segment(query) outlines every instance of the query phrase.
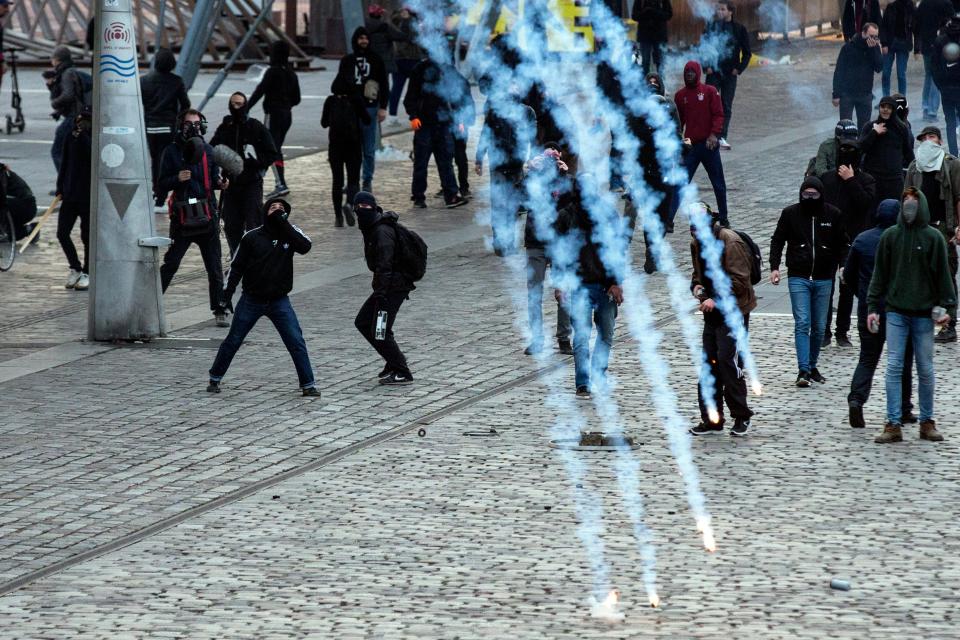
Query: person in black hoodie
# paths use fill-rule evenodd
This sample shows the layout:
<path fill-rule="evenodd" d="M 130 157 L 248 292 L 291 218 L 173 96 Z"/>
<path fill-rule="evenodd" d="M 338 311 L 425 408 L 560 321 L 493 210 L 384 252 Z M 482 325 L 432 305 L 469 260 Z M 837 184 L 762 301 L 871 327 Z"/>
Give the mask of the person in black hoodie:
<path fill-rule="evenodd" d="M 856 34 L 861 32 L 865 24 L 871 22 L 879 25 L 882 17 L 878 0 L 844 0 L 841 17 L 842 29 L 845 42 L 849 42 L 855 38 Z"/>
<path fill-rule="evenodd" d="M 243 158 L 244 166 L 243 172 L 232 180 L 230 186 L 224 193 L 222 208 L 224 228 L 231 254 L 234 255 L 244 233 L 261 225 L 263 221 L 263 175 L 278 158 L 278 153 L 273 139 L 269 131 L 262 123 L 248 115 L 246 95 L 236 91 L 229 98 L 229 115 L 225 116 L 209 143 L 213 146 L 223 143 Z"/>
<path fill-rule="evenodd" d="M 397 269 L 397 255 L 400 250 L 397 227 L 398 215 L 392 211 L 383 212 L 372 193 L 360 191 L 354 199 L 354 208 L 363 237 L 365 262 L 373 275 L 372 284 L 373 292 L 363 304 L 355 319 L 355 325 L 358 330 L 385 361 L 385 366 L 378 376 L 380 385 L 404 385 L 413 383 L 413 378 L 404 355 L 396 342 L 393 330 L 399 308 L 416 287 L 409 277 Z M 384 339 L 377 339 L 376 328 L 379 312 L 387 312 Z"/>
<path fill-rule="evenodd" d="M 375 167 L 375 155 L 378 143 L 379 125 L 386 117 L 389 94 L 387 77 L 384 64 L 380 57 L 371 50 L 369 34 L 365 27 L 357 27 L 351 39 L 352 53 L 340 59 L 337 77 L 346 81 L 352 95 L 358 96 L 362 99 L 370 117 L 370 122 L 362 125 L 362 187 L 366 192 L 371 190 Z"/>
<path fill-rule="evenodd" d="M 906 70 L 910 52 L 914 48 L 915 10 L 913 0 L 895 0 L 886 5 L 880 25 L 880 35 L 883 58 L 882 79 L 882 90 L 884 95 L 890 95 L 891 76 L 894 63 L 896 61 L 898 90 L 902 94 L 906 94 Z"/>
<path fill-rule="evenodd" d="M 863 25 L 861 32 L 843 45 L 838 55 L 833 78 L 832 102 L 835 107 L 839 107 L 840 120 L 851 119 L 855 110 L 858 130 L 862 131 L 867 124 L 872 110 L 874 75 L 881 72 L 883 63 L 879 41 L 879 28 L 874 22 L 868 22 Z"/>
<path fill-rule="evenodd" d="M 360 188 L 361 154 L 362 141 L 361 126 L 370 122 L 370 117 L 360 97 L 351 92 L 349 83 L 338 75 L 331 85 L 331 94 L 324 102 L 320 126 L 330 129 L 328 140 L 328 159 L 333 176 L 332 191 L 336 227 L 344 227 L 344 216 L 351 227 L 356 223 L 352 208 L 353 199 Z M 344 202 L 344 170 L 346 170 L 346 202 Z"/>
<path fill-rule="evenodd" d="M 795 386 L 803 388 L 809 387 L 812 381 L 825 384 L 826 379 L 818 372 L 817 365 L 827 318 L 827 309 L 833 281 L 846 249 L 847 243 L 840 211 L 832 205 L 825 203 L 823 197 L 824 186 L 818 177 L 807 176 L 801 185 L 799 203 L 788 206 L 782 211 L 770 244 L 769 264 L 771 269 L 770 278 L 772 284 L 779 285 L 781 280 L 780 269 L 784 246 L 787 246 L 786 260 L 790 298 L 795 324 L 794 337 L 799 370 Z"/>
<path fill-rule="evenodd" d="M 87 107 L 77 114 L 74 120 L 74 128 L 65 141 L 60 169 L 58 173 L 56 191 L 62 200 L 58 217 L 57 238 L 68 261 L 70 270 L 65 288 L 76 290 L 86 290 L 90 287 L 88 274 L 91 180 L 90 167 L 92 150 L 92 111 Z M 79 218 L 81 227 L 81 238 L 84 248 L 84 262 L 80 263 L 76 248 L 71 238 L 72 229 Z"/>
<path fill-rule="evenodd" d="M 955 16 L 944 25 L 932 48 L 931 61 L 933 79 L 940 92 L 946 124 L 946 133 L 949 152 L 954 156 L 958 156 L 958 147 L 956 130 L 960 119 L 960 64 L 955 60 L 947 60 L 944 50 L 947 45 L 960 43 L 960 16 Z"/>
<path fill-rule="evenodd" d="M 209 374 L 208 393 L 219 393 L 221 382 L 244 339 L 262 316 L 267 316 L 273 323 L 294 362 L 303 396 L 320 397 L 299 321 L 288 297 L 293 285 L 293 253 L 304 255 L 311 249 L 311 241 L 299 228 L 289 222 L 290 203 L 278 198 L 269 200 L 263 205 L 265 224 L 245 234 L 231 263 L 224 299 L 231 310 L 233 296 L 242 279 L 243 292 L 236 306 L 229 333 L 221 344 Z"/>
<path fill-rule="evenodd" d="M 37 205 L 35 196 L 27 183 L 15 172 L 8 165 L 0 164 L 0 210 L 5 207 L 9 212 L 12 218 L 16 240 L 20 240 L 33 231 L 35 224 L 30 222 L 37 216 Z M 35 243 L 39 237 L 39 233 L 33 238 Z"/>
<path fill-rule="evenodd" d="M 144 108 L 144 115 L 148 146 L 152 165 L 152 180 L 156 207 L 164 206 L 164 194 L 158 193 L 157 182 L 163 150 L 174 140 L 178 114 L 188 109 L 191 105 L 185 86 L 181 77 L 173 73 L 177 61 L 171 49 L 161 48 L 154 54 L 153 69 L 140 78 L 141 95 Z"/>
<path fill-rule="evenodd" d="M 890 198 L 896 199 L 903 189 L 904 179 L 903 171 L 914 159 L 913 140 L 908 128 L 900 119 L 895 116 L 896 102 L 892 96 L 885 96 L 880 99 L 878 119 L 862 128 L 860 143 L 863 154 L 863 169 L 872 175 L 876 181 L 876 197 L 878 201 Z"/>
<path fill-rule="evenodd" d="M 264 101 L 263 107 L 265 115 L 264 122 L 272 137 L 279 157 L 272 165 L 275 181 L 275 189 L 266 198 L 281 197 L 290 193 L 285 181 L 282 147 L 286 136 L 292 124 L 292 108 L 301 103 L 301 95 L 299 82 L 296 72 L 290 67 L 289 60 L 290 50 L 287 41 L 279 40 L 272 43 L 270 51 L 270 65 L 249 100 L 248 111 L 253 108 L 262 97 Z"/>
<path fill-rule="evenodd" d="M 704 33 L 704 38 L 712 38 L 721 52 L 716 65 L 705 65 L 705 83 L 716 87 L 721 96 L 724 113 L 724 121 L 722 133 L 719 141 L 721 149 L 731 149 L 727 139 L 738 78 L 747 68 L 752 55 L 748 33 L 743 25 L 733 20 L 734 6 L 730 0 L 720 0 L 716 5 L 715 19 L 708 24 Z"/>
<path fill-rule="evenodd" d="M 936 122 L 940 104 L 940 94 L 933 80 L 932 65 L 933 49 L 940 27 L 948 21 L 955 12 L 951 0 L 922 0 L 916 10 L 914 18 L 914 54 L 922 54 L 925 74 L 921 102 L 923 110 L 923 120 L 930 122 Z"/>
<path fill-rule="evenodd" d="M 631 18 L 638 23 L 637 28 L 637 44 L 640 50 L 642 70 L 645 75 L 650 72 L 651 60 L 658 73 L 661 69 L 663 49 L 668 40 L 668 33 L 667 24 L 673 14 L 670 0 L 634 0 L 631 14 Z"/>

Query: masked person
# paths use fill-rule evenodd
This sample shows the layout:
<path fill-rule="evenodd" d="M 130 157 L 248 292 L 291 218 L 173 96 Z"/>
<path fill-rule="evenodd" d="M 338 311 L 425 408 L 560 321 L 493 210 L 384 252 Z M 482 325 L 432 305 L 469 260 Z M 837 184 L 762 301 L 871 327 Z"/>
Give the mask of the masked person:
<path fill-rule="evenodd" d="M 360 97 L 352 93 L 346 80 L 338 76 L 334 80 L 331 87 L 331 94 L 324 102 L 321 120 L 321 126 L 330 130 L 328 136 L 328 159 L 332 174 L 332 197 L 334 208 L 336 227 L 344 227 L 344 218 L 351 227 L 355 224 L 355 217 L 352 210 L 353 199 L 360 188 L 360 177 L 362 158 L 362 128 L 365 123 L 369 123 L 370 117 Z M 344 202 L 344 172 L 346 172 L 346 202 Z"/>
<path fill-rule="evenodd" d="M 261 317 L 267 316 L 274 325 L 293 361 L 303 397 L 320 397 L 299 321 L 288 297 L 293 285 L 293 253 L 304 255 L 311 249 L 311 241 L 299 228 L 288 221 L 292 206 L 282 199 L 270 199 L 264 205 L 265 224 L 245 234 L 231 263 L 224 299 L 231 308 L 233 296 L 242 279 L 242 294 L 236 306 L 229 333 L 221 344 L 209 374 L 208 393 L 220 393 L 220 384 L 243 341 Z"/>
<path fill-rule="evenodd" d="M 898 223 L 882 233 L 876 253 L 875 268 L 867 294 L 868 326 L 879 327 L 881 299 L 886 305 L 886 338 L 888 350 L 886 376 L 887 420 L 883 430 L 876 435 L 875 442 L 882 444 L 902 441 L 902 397 L 901 390 L 906 344 L 912 341 L 917 368 L 920 428 L 919 435 L 921 439 L 938 442 L 943 440 L 934 420 L 934 391 L 933 335 L 934 325 L 946 325 L 951 318 L 943 310 L 956 306 L 956 296 L 947 261 L 947 246 L 941 233 L 929 225 L 930 215 L 923 192 L 913 187 L 906 187 L 902 198 Z"/>
<path fill-rule="evenodd" d="M 89 245 L 91 180 L 90 167 L 92 152 L 92 110 L 84 109 L 75 116 L 73 130 L 65 140 L 60 167 L 57 178 L 57 193 L 62 200 L 58 217 L 57 238 L 71 268 L 64 288 L 80 291 L 89 289 Z M 81 238 L 84 249 L 84 262 L 80 262 L 76 248 L 71 238 L 72 230 L 78 220 L 80 221 Z"/>
<path fill-rule="evenodd" d="M 785 244 L 789 291 L 794 321 L 794 336 L 798 366 L 797 387 L 808 388 L 813 380 L 821 384 L 827 382 L 817 367 L 826 321 L 830 294 L 837 269 L 846 249 L 846 237 L 843 231 L 840 211 L 823 200 L 824 184 L 817 178 L 809 175 L 801 185 L 799 203 L 788 206 L 782 211 L 770 244 L 770 282 L 779 286 L 781 260 Z"/>
<path fill-rule="evenodd" d="M 859 140 L 860 131 L 852 120 L 846 119 L 838 122 L 835 128 L 834 136 L 826 140 L 819 145 L 817 154 L 813 163 L 812 171 L 808 171 L 807 175 L 813 175 L 822 179 L 825 174 L 835 172 L 837 168 L 838 148 L 842 139 L 853 140 Z"/>
<path fill-rule="evenodd" d="M 923 192 L 930 212 L 930 225 L 940 231 L 948 245 L 948 264 L 951 278 L 956 292 L 956 278 L 958 271 L 957 247 L 960 242 L 960 230 L 957 223 L 960 218 L 960 160 L 944 150 L 939 128 L 927 125 L 916 139 L 920 142 L 915 151 L 916 159 L 909 165 L 904 183 Z M 937 343 L 956 342 L 956 324 L 957 308 L 952 306 L 946 309 L 951 321 L 934 337 Z"/>
<path fill-rule="evenodd" d="M 158 192 L 157 181 L 160 169 L 162 153 L 179 132 L 176 129 L 179 115 L 191 106 L 189 98 L 182 78 L 173 72 L 176 66 L 176 60 L 172 50 L 160 47 L 154 55 L 153 68 L 140 79 L 141 95 L 144 108 L 144 115 L 148 146 L 151 158 L 152 178 L 156 207 L 164 206 L 165 194 Z"/>
<path fill-rule="evenodd" d="M 948 21 L 955 12 L 951 0 L 922 0 L 916 10 L 914 20 L 914 54 L 922 55 L 924 66 L 924 79 L 922 95 L 923 120 L 929 122 L 936 122 L 940 104 L 940 93 L 933 79 L 932 70 L 932 59 L 934 46 L 940 27 Z"/>
<path fill-rule="evenodd" d="M 839 107 L 839 116 L 841 120 L 851 119 L 855 110 L 858 130 L 862 131 L 867 126 L 872 109 L 874 76 L 882 70 L 882 58 L 879 42 L 879 28 L 874 22 L 865 22 L 858 35 L 847 41 L 839 52 L 833 76 L 832 102 L 835 107 Z"/>
<path fill-rule="evenodd" d="M 662 65 L 663 49 L 668 43 L 668 23 L 673 16 L 672 8 L 670 0 L 634 0 L 630 17 L 637 23 L 637 42 L 640 52 L 641 64 L 644 75 L 651 71 L 651 63 L 659 74 Z"/>
<path fill-rule="evenodd" d="M 215 190 L 227 187 L 229 182 L 220 178 L 220 170 L 214 161 L 213 148 L 202 139 L 203 116 L 198 110 L 188 109 L 178 117 L 178 136 L 163 152 L 157 185 L 159 193 L 165 197 L 169 193 L 170 237 L 173 242 L 166 251 L 160 271 L 162 291 L 166 291 L 184 256 L 192 244 L 196 244 L 201 254 L 208 281 L 210 307 L 218 327 L 230 326 L 226 316 L 226 304 L 222 298 L 223 278 L 219 232 L 219 220 Z"/>
<path fill-rule="evenodd" d="M 243 158 L 244 170 L 231 181 L 230 187 L 224 192 L 222 207 L 224 229 L 231 255 L 234 255 L 244 233 L 260 226 L 263 221 L 263 176 L 279 156 L 273 139 L 269 131 L 262 123 L 248 115 L 246 95 L 236 91 L 229 98 L 229 113 L 218 127 L 210 141 L 211 146 L 225 144 Z"/>
<path fill-rule="evenodd" d="M 898 197 L 903 188 L 903 168 L 913 160 L 913 140 L 906 126 L 895 116 L 896 102 L 890 95 L 880 99 L 878 119 L 863 128 L 860 143 L 863 154 L 863 169 L 872 175 L 876 180 L 878 200 Z"/>
<path fill-rule="evenodd" d="M 282 147 L 292 123 L 292 109 L 302 102 L 299 81 L 296 73 L 291 67 L 289 60 L 290 51 L 288 42 L 279 39 L 270 45 L 270 65 L 249 100 L 248 111 L 263 97 L 263 107 L 265 115 L 264 123 L 273 139 L 278 157 L 272 165 L 276 187 L 266 198 L 282 197 L 290 193 L 285 180 L 285 168 Z"/>
<path fill-rule="evenodd" d="M 749 36 L 745 27 L 734 20 L 734 6 L 731 0 L 720 0 L 716 3 L 714 19 L 707 24 L 703 38 L 712 39 L 721 52 L 715 67 L 709 66 L 706 70 L 706 83 L 717 88 L 720 94 L 724 113 L 724 121 L 719 143 L 721 149 L 731 149 L 727 139 L 737 85 L 738 77 L 744 73 L 748 67 L 752 55 Z"/>
<path fill-rule="evenodd" d="M 957 59 L 949 54 L 955 49 L 947 46 L 960 44 L 960 16 L 953 16 L 940 29 L 939 35 L 933 44 L 931 56 L 931 70 L 934 83 L 940 91 L 946 126 L 946 135 L 949 152 L 954 156 L 958 156 L 958 149 L 956 129 L 960 120 L 960 66 Z"/>

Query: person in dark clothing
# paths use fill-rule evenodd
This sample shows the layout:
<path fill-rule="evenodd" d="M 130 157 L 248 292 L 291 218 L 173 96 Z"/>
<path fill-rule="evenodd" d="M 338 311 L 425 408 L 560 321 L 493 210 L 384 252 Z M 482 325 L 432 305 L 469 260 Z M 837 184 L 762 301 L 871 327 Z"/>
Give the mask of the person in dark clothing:
<path fill-rule="evenodd" d="M 882 80 L 882 90 L 884 95 L 890 95 L 891 76 L 894 63 L 896 61 L 898 90 L 902 94 L 906 94 L 906 70 L 910 52 L 914 48 L 915 10 L 913 0 L 895 0 L 886 5 L 879 31 L 883 57 Z"/>
<path fill-rule="evenodd" d="M 163 206 L 165 194 L 158 192 L 157 183 L 161 161 L 161 155 L 166 147 L 174 141 L 178 115 L 190 108 L 191 104 L 182 77 L 172 73 L 177 63 L 172 50 L 161 48 L 154 54 L 153 69 L 140 78 L 141 96 L 144 107 L 144 115 L 148 146 L 151 159 L 153 192 L 156 206 Z"/>
<path fill-rule="evenodd" d="M 840 120 L 851 119 L 855 110 L 858 130 L 863 130 L 867 124 L 872 110 L 874 75 L 881 72 L 883 62 L 879 42 L 879 30 L 876 24 L 868 21 L 857 36 L 845 43 L 839 52 L 833 78 L 832 100 L 834 106 L 839 107 Z"/>
<path fill-rule="evenodd" d="M 35 196 L 27 183 L 7 165 L 0 163 L 0 193 L 3 205 L 9 212 L 13 221 L 15 237 L 16 241 L 25 238 L 33 229 L 35 225 L 31 223 L 37 213 L 37 204 Z M 34 237 L 35 242 L 40 234 Z"/>
<path fill-rule="evenodd" d="M 450 64 L 450 69 L 457 75 L 453 77 L 455 89 L 450 92 L 456 97 L 454 115 L 456 116 L 451 124 L 453 140 L 453 159 L 456 170 L 456 176 L 460 198 L 469 199 L 471 195 L 470 183 L 470 169 L 467 148 L 469 140 L 469 132 L 476 120 L 476 107 L 469 82 Z"/>
<path fill-rule="evenodd" d="M 292 109 L 302 102 L 299 81 L 296 73 L 289 64 L 290 49 L 287 41 L 279 40 L 272 43 L 270 51 L 270 65 L 249 100 L 248 113 L 263 96 L 264 100 L 263 108 L 265 114 L 264 123 L 273 139 L 278 157 L 272 165 L 275 181 L 275 190 L 267 195 L 267 199 L 284 196 L 290 193 L 285 181 L 282 147 L 286 136 L 292 124 Z"/>
<path fill-rule="evenodd" d="M 424 56 L 422 49 L 416 44 L 417 36 L 417 17 L 409 7 L 404 6 L 392 16 L 393 25 L 403 36 L 401 40 L 395 42 L 395 60 L 396 70 L 393 74 L 389 99 L 389 115 L 397 116 L 399 106 L 405 84 L 412 70 Z"/>
<path fill-rule="evenodd" d="M 860 340 L 859 360 L 854 371 L 848 396 L 849 424 L 855 428 L 864 428 L 863 407 L 868 401 L 875 371 L 879 363 L 886 337 L 886 317 L 883 299 L 878 302 L 880 321 L 877 333 L 870 331 L 867 325 L 867 293 L 874 269 L 875 256 L 882 233 L 895 224 L 899 213 L 899 201 L 892 199 L 881 201 L 877 208 L 875 226 L 857 235 L 849 251 L 843 271 L 842 281 L 855 291 L 858 300 L 857 315 L 857 327 Z M 912 414 L 911 391 L 913 350 L 912 345 L 907 342 L 901 386 L 902 402 L 902 423 L 916 423 L 918 418 Z"/>
<path fill-rule="evenodd" d="M 637 42 L 640 52 L 642 69 L 645 75 L 650 73 L 651 61 L 658 74 L 661 70 L 663 48 L 668 42 L 668 28 L 667 24 L 673 15 L 672 6 L 670 0 L 634 0 L 630 17 L 637 22 Z"/>
<path fill-rule="evenodd" d="M 370 117 L 361 97 L 351 92 L 349 83 L 339 76 L 334 79 L 331 88 L 331 94 L 324 102 L 320 126 L 330 129 L 328 139 L 328 159 L 333 176 L 332 191 L 336 227 L 344 227 L 344 216 L 351 227 L 356 223 L 352 208 L 353 199 L 360 188 L 362 135 L 361 131 L 363 124 L 369 122 Z M 346 171 L 346 202 L 344 202 L 344 171 Z"/>
<path fill-rule="evenodd" d="M 903 189 L 903 168 L 913 160 L 913 140 L 906 126 L 894 114 L 896 103 L 892 97 L 885 96 L 880 100 L 878 118 L 873 122 L 867 124 L 862 130 L 860 143 L 863 154 L 863 169 L 872 175 L 876 181 L 876 200 L 895 199 Z"/>
<path fill-rule="evenodd" d="M 243 158 L 244 168 L 241 174 L 235 177 L 223 195 L 222 210 L 224 229 L 231 255 L 235 255 L 243 233 L 262 225 L 263 175 L 279 156 L 269 130 L 262 123 L 248 115 L 247 98 L 242 92 L 236 92 L 229 97 L 229 115 L 225 116 L 210 141 L 211 146 L 225 144 Z"/>
<path fill-rule="evenodd" d="M 860 134 L 860 130 L 852 120 L 845 119 L 838 122 L 835 128 L 834 136 L 821 143 L 813 163 L 812 170 L 806 175 L 814 175 L 822 179 L 826 174 L 836 172 L 840 141 L 844 139 L 858 141 Z M 859 154 L 859 144 L 857 148 Z"/>
<path fill-rule="evenodd" d="M 662 77 L 656 73 L 649 73 L 645 78 L 646 85 L 651 92 L 654 99 L 664 107 L 674 122 L 674 135 L 678 135 L 681 130 L 679 116 L 675 102 L 665 95 L 665 90 Z M 666 201 L 660 206 L 666 206 L 667 216 L 665 222 L 665 233 L 674 233 L 674 221 L 680 202 L 680 185 L 665 186 L 668 190 L 664 197 Z M 658 215 L 662 215 L 658 205 Z"/>
<path fill-rule="evenodd" d="M 780 267 L 784 246 L 787 246 L 786 261 L 790 299 L 795 324 L 794 335 L 799 372 L 796 381 L 796 387 L 808 388 L 812 381 L 825 384 L 826 380 L 818 371 L 817 364 L 826 323 L 828 302 L 833 281 L 846 249 L 847 241 L 843 230 L 840 210 L 823 201 L 824 186 L 818 177 L 807 176 L 801 185 L 799 203 L 788 206 L 782 211 L 770 244 L 770 282 L 776 286 L 781 282 Z"/>
<path fill-rule="evenodd" d="M 706 65 L 706 83 L 716 88 L 720 94 L 724 113 L 724 122 L 719 142 L 722 149 L 731 149 L 727 139 L 738 78 L 747 68 L 752 55 L 748 33 L 743 25 L 733 20 L 733 3 L 729 0 L 720 0 L 716 5 L 715 19 L 707 24 L 703 38 L 712 40 L 720 52 L 719 59 L 714 63 Z"/>
<path fill-rule="evenodd" d="M 940 106 L 940 93 L 933 80 L 932 67 L 932 59 L 934 46 L 940 27 L 947 22 L 954 13 L 954 9 L 951 0 L 921 0 L 914 16 L 914 53 L 922 55 L 924 64 L 924 80 L 921 103 L 923 110 L 923 120 L 935 123 Z"/>
<path fill-rule="evenodd" d="M 365 27 L 357 27 L 351 39 L 352 53 L 340 59 L 337 77 L 345 80 L 350 88 L 350 93 L 362 99 L 370 117 L 369 123 L 364 122 L 362 129 L 362 187 L 366 192 L 371 190 L 375 167 L 375 157 L 378 141 L 380 124 L 386 117 L 386 109 L 388 102 L 388 82 L 384 64 L 380 57 L 371 50 L 369 35 Z"/>
<path fill-rule="evenodd" d="M 954 16 L 942 28 L 932 48 L 931 59 L 932 74 L 934 82 L 941 93 L 941 100 L 945 116 L 947 140 L 949 152 L 954 156 L 958 156 L 958 148 L 956 131 L 960 117 L 960 64 L 955 60 L 947 60 L 944 54 L 944 48 L 949 44 L 960 44 L 960 16 Z"/>
<path fill-rule="evenodd" d="M 92 151 L 92 112 L 85 108 L 74 117 L 74 127 L 64 144 L 62 160 L 58 174 L 56 192 L 61 198 L 61 204 L 58 216 L 57 238 L 71 268 L 64 288 L 83 291 L 89 289 L 89 245 L 91 178 L 90 167 Z M 81 238 L 84 249 L 84 262 L 80 262 L 76 248 L 71 238 L 72 229 L 79 218 L 81 229 Z"/>
<path fill-rule="evenodd" d="M 836 207 L 841 213 L 844 231 L 847 239 L 854 238 L 871 224 L 876 200 L 876 186 L 874 178 L 868 173 L 860 169 L 861 154 L 857 140 L 843 137 L 840 141 L 835 162 L 838 168 L 820 176 L 824 188 L 823 197 L 825 202 Z M 835 336 L 837 345 L 847 347 L 852 345 L 848 337 L 855 288 L 841 279 L 839 287 Z M 833 301 L 836 285 L 835 280 L 832 284 L 823 343 L 824 347 L 830 342 L 833 317 Z"/>
<path fill-rule="evenodd" d="M 377 203 L 375 197 L 369 192 L 361 191 L 356 196 L 353 204 L 364 243 L 364 255 L 367 266 L 373 274 L 372 285 L 373 292 L 362 305 L 355 319 L 355 325 L 358 330 L 384 360 L 385 366 L 378 376 L 380 385 L 404 385 L 413 383 L 413 378 L 404 355 L 397 344 L 393 330 L 399 308 L 416 287 L 410 278 L 397 268 L 397 255 L 400 250 L 397 227 L 398 215 L 392 211 L 385 212 Z M 384 337 L 379 340 L 376 331 L 378 314 L 385 311 L 387 315 Z"/>
<path fill-rule="evenodd" d="M 221 382 L 244 339 L 263 315 L 271 320 L 293 360 L 303 397 L 320 397 L 299 321 L 288 297 L 293 285 L 293 253 L 304 255 L 311 249 L 311 241 L 299 228 L 289 222 L 290 204 L 281 199 L 270 199 L 264 205 L 264 225 L 245 233 L 231 264 L 223 299 L 232 311 L 232 299 L 238 285 L 242 282 L 243 292 L 236 306 L 228 335 L 221 344 L 209 374 L 208 392 L 219 393 Z"/>
<path fill-rule="evenodd" d="M 196 244 L 201 254 L 208 281 L 210 307 L 218 327 L 230 326 L 226 318 L 226 307 L 222 298 L 223 278 L 216 195 L 214 189 L 226 187 L 227 181 L 220 178 L 220 170 L 215 162 L 212 147 L 203 141 L 201 125 L 203 117 L 198 110 L 189 109 L 180 116 L 177 137 L 162 153 L 157 189 L 164 198 L 172 192 L 169 204 L 170 227 L 169 236 L 173 242 L 166 251 L 160 271 L 162 292 L 166 291 L 191 245 Z"/>
<path fill-rule="evenodd" d="M 562 102 L 540 87 L 537 93 L 538 97 L 536 106 L 530 105 L 535 114 L 537 124 L 536 145 L 541 148 L 554 147 L 559 151 L 570 175 L 577 174 L 580 144 L 577 132 L 577 124 L 572 113 Z"/>
<path fill-rule="evenodd" d="M 605 59 L 601 59 L 596 66 L 597 78 L 597 86 L 603 96 L 609 103 L 611 108 L 621 113 L 626 112 L 626 96 L 618 73 L 614 65 Z M 611 140 L 610 155 L 610 173 L 609 186 L 611 190 L 624 191 L 625 187 L 622 163 L 622 153 L 620 147 L 621 143 L 620 139 L 623 134 L 615 127 L 610 127 Z"/>
<path fill-rule="evenodd" d="M 865 24 L 871 22 L 879 25 L 882 17 L 878 0 L 844 0 L 841 17 L 842 29 L 845 42 L 849 42 L 855 38 L 857 33 L 861 33 Z"/>
<path fill-rule="evenodd" d="M 471 102 L 469 84 L 451 64 L 439 64 L 429 58 L 420 62 L 412 72 L 404 103 L 414 134 L 413 146 L 414 162 L 411 195 L 415 207 L 426 208 L 425 196 L 429 161 L 432 154 L 437 167 L 446 208 L 454 208 L 466 204 L 467 200 L 458 194 L 459 190 L 453 170 L 454 130 L 464 130 L 467 125 L 461 119 L 467 101 Z"/>
<path fill-rule="evenodd" d="M 381 58 L 388 80 L 398 69 L 394 53 L 394 43 L 404 41 L 407 36 L 389 20 L 385 19 L 386 10 L 378 4 L 370 4 L 367 9 L 367 17 L 364 24 L 369 36 L 369 49 Z M 391 90 L 388 84 L 380 88 L 389 97 Z"/>
<path fill-rule="evenodd" d="M 54 51 L 51 57 L 54 74 L 49 86 L 50 92 L 50 100 L 54 118 L 60 121 L 55 131 L 51 154 L 55 167 L 59 173 L 62 158 L 64 145 L 69 134 L 74 130 L 75 118 L 86 105 L 84 99 L 84 91 L 81 73 L 74 65 L 70 50 L 64 46 L 59 46 Z"/>

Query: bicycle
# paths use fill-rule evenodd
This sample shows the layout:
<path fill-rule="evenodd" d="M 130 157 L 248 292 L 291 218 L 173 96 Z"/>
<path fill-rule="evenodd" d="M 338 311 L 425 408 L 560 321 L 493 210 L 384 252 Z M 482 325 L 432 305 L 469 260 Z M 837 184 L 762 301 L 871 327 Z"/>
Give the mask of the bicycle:
<path fill-rule="evenodd" d="M 16 241 L 16 235 L 11 214 L 6 209 L 0 212 L 0 271 L 6 271 L 13 267 L 17 252 Z"/>

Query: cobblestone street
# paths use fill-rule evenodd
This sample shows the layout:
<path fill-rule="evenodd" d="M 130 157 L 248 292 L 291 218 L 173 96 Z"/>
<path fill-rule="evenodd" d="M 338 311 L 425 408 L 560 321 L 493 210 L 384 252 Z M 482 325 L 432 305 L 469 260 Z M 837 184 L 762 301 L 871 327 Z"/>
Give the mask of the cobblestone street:
<path fill-rule="evenodd" d="M 525 356 L 515 320 L 526 311 L 507 290 L 523 286 L 484 244 L 485 178 L 476 180 L 474 202 L 460 209 L 409 210 L 410 161 L 380 162 L 375 183 L 378 199 L 424 236 L 431 250 L 428 274 L 401 310 L 395 330 L 417 380 L 411 387 L 384 388 L 376 383 L 381 362 L 352 325 L 370 284 L 357 228 L 333 229 L 325 152 L 287 162 L 294 221 L 312 237 L 315 248 L 297 261 L 294 300 L 323 396 L 319 401 L 300 397 L 292 364 L 273 328 L 264 320 L 250 335 L 216 397 L 204 392 L 208 367 L 226 330 L 213 327 L 199 253 L 190 251 L 165 298 L 172 335 L 146 345 L 85 344 L 86 294 L 62 289 L 65 270 L 52 221 L 11 272 L 0 274 L 0 399 L 0 639 L 43 638 L 332 638 L 737 638 L 956 638 L 960 580 L 957 496 L 960 466 L 957 344 L 936 345 L 937 418 L 945 443 L 918 441 L 915 426 L 905 429 L 902 445 L 874 445 L 885 409 L 882 367 L 866 410 L 867 430 L 847 427 L 846 395 L 858 349 L 829 346 L 820 358 L 827 384 L 798 390 L 787 286 L 759 285 L 760 304 L 749 325 L 765 393 L 750 400 L 756 414 L 749 437 L 698 439 L 691 443 L 719 549 L 705 553 L 685 498 L 685 489 L 625 322 L 619 320 L 611 364 L 620 416 L 637 443 L 641 491 L 655 549 L 660 610 L 647 606 L 640 554 L 618 490 L 614 453 L 576 453 L 589 468 L 581 488 L 572 487 L 550 440 L 555 411 L 545 403 L 549 378 L 573 395 L 572 358 L 556 356 L 540 363 Z M 732 225 L 750 233 L 766 253 L 779 210 L 796 200 L 803 169 L 838 119 L 828 96 L 836 40 L 812 40 L 791 50 L 797 65 L 751 68 L 740 81 L 725 162 Z M 613 625 L 590 617 L 591 569 L 579 535 L 573 495 L 579 488 L 601 498 L 603 551 L 627 619 Z M 661 273 L 645 279 L 681 413 L 693 425 L 696 419 L 696 390 L 689 357 Z M 683 274 L 689 272 L 688 233 L 682 219 L 669 237 Z M 409 132 L 384 139 L 403 156 L 412 146 Z M 910 61 L 911 101 L 918 104 L 917 61 Z M 577 407 L 598 428 L 597 408 L 581 401 Z M 850 591 L 831 590 L 831 578 L 850 580 Z M 554 327 L 556 306 L 547 304 L 546 324 Z"/>

